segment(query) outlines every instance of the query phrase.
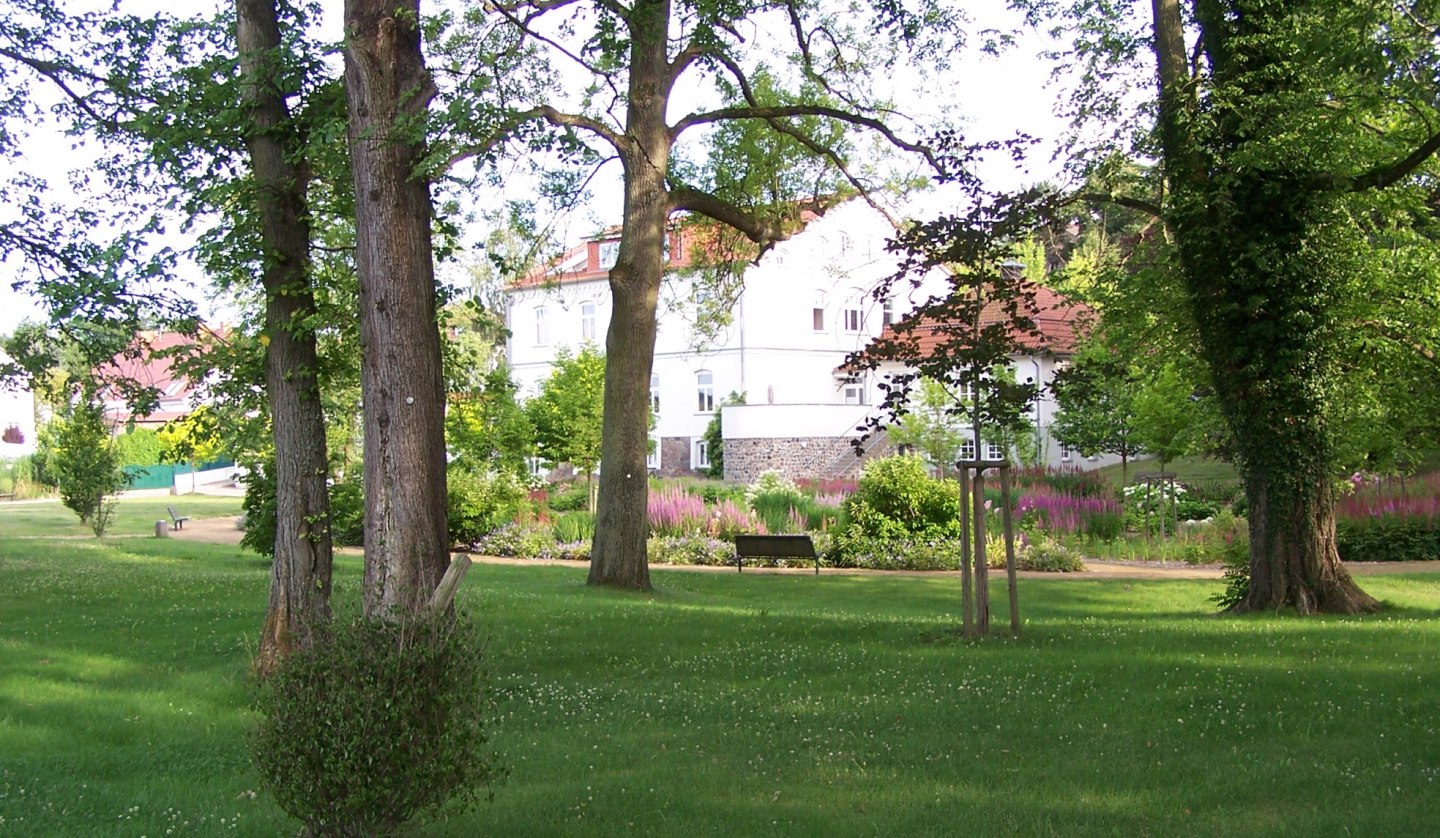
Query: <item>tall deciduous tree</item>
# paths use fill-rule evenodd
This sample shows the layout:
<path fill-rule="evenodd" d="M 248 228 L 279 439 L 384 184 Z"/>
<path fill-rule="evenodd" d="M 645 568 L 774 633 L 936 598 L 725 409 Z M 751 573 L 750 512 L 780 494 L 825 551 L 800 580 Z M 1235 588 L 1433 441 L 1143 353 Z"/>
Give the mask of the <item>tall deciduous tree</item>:
<path fill-rule="evenodd" d="M 438 298 L 432 251 L 432 207 L 429 183 L 421 167 L 426 149 L 423 130 L 428 106 L 436 92 L 422 55 L 419 0 L 345 0 L 345 79 L 355 200 L 361 327 L 366 503 L 365 612 L 371 617 L 421 609 L 437 586 L 449 563 L 443 425 L 445 396 L 436 310 Z"/>
<path fill-rule="evenodd" d="M 1335 420 L 1345 300 L 1365 284 L 1360 271 L 1368 244 L 1361 220 L 1368 192 L 1424 189 L 1440 140 L 1439 20 L 1434 6 L 1372 2 L 1337 4 L 1317 0 L 1196 2 L 1188 12 L 1200 42 L 1193 62 L 1186 48 L 1186 11 L 1179 0 L 1154 0 L 1154 48 L 1159 81 L 1159 139 L 1169 188 L 1164 215 L 1177 243 L 1183 277 L 1224 415 L 1232 430 L 1249 501 L 1251 546 L 1250 587 L 1242 611 L 1278 608 L 1349 613 L 1375 610 L 1380 605 L 1356 585 L 1339 561 L 1334 534 Z"/>
<path fill-rule="evenodd" d="M 849 139 L 854 131 L 870 132 L 895 147 L 921 153 L 921 146 L 903 139 L 882 121 L 888 109 L 870 96 L 874 76 L 899 58 L 895 45 L 916 45 L 938 32 L 955 33 L 943 7 L 917 17 L 898 2 L 828 15 L 824 4 L 807 0 L 637 0 L 628 4 L 571 0 L 511 0 L 486 6 L 489 21 L 516 34 L 512 42 L 553 56 L 589 76 L 583 95 L 565 103 L 550 89 L 508 102 L 508 111 L 488 123 L 477 147 L 487 151 L 509 136 L 535 136 L 537 124 L 548 124 L 562 138 L 594 142 L 594 156 L 618 160 L 623 170 L 623 223 L 618 257 L 608 276 L 613 306 L 605 347 L 606 388 L 597 520 L 589 583 L 640 589 L 651 587 L 645 550 L 649 392 L 660 286 L 666 269 L 667 233 L 671 214 L 688 213 L 713 223 L 703 240 L 718 252 L 727 240 L 743 239 L 745 259 L 793 233 L 803 209 L 821 208 L 842 193 L 872 187 Z M 788 60 L 781 50 L 757 56 L 744 30 L 749 27 L 785 35 L 796 62 L 783 77 L 794 82 L 782 90 L 780 73 L 766 62 Z M 703 92 L 692 101 L 723 99 L 721 106 L 686 111 L 679 92 L 686 77 L 712 80 L 715 90 Z M 707 134 L 713 143 L 707 161 L 686 160 L 682 138 Z M 941 62 L 953 44 L 925 55 L 926 61 Z M 761 38 L 760 47 L 774 47 L 775 38 Z M 719 259 L 702 245 L 701 255 Z"/>
<path fill-rule="evenodd" d="M 328 473 L 325 427 L 318 377 L 318 357 L 313 326 L 315 303 L 309 276 L 311 236 L 305 135 L 286 102 L 291 73 L 285 62 L 276 0 L 237 0 L 236 37 L 242 79 L 241 92 L 249 116 L 246 138 L 254 180 L 264 258 L 262 278 L 266 303 L 266 386 L 275 445 L 276 535 L 269 597 L 256 668 L 265 673 L 294 649 L 309 646 L 315 631 L 328 619 L 333 555 L 329 526 Z"/>

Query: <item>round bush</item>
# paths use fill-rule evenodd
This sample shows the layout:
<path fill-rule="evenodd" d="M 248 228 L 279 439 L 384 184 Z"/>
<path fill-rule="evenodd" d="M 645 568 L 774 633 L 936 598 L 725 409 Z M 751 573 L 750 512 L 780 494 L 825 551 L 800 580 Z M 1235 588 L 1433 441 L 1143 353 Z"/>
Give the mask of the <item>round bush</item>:
<path fill-rule="evenodd" d="M 465 810 L 480 800 L 485 786 L 499 773 L 486 746 L 485 717 L 490 711 L 484 667 L 485 648 L 477 630 L 468 622 L 442 613 L 390 622 L 360 620 L 336 628 L 328 640 L 293 655 L 262 685 L 257 704 L 262 719 L 251 737 L 251 755 L 266 788 L 284 811 L 303 823 L 308 835 L 388 835 L 412 818 L 446 809 Z"/>

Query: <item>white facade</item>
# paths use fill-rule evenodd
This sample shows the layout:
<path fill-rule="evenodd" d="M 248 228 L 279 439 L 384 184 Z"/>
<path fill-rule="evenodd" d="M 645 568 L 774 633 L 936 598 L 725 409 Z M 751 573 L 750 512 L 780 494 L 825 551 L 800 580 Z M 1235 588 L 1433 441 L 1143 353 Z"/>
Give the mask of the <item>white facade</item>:
<path fill-rule="evenodd" d="M 843 448 L 880 398 L 875 372 L 852 380 L 837 371 L 849 354 L 864 347 L 888 325 L 949 286 L 939 278 L 889 300 L 876 300 L 871 292 L 897 268 L 896 259 L 883 248 L 893 229 L 885 218 L 862 201 L 850 201 L 811 221 L 803 231 L 774 247 L 745 272 L 730 323 L 709 340 L 697 336 L 695 285 L 679 271 L 669 275 L 662 290 L 652 380 L 657 444 L 651 466 L 667 473 L 694 470 L 709 462 L 699 438 L 730 393 L 744 394 L 747 406 L 725 412 L 726 470 L 731 466 L 731 440 L 837 440 Z M 557 279 L 545 286 L 516 287 L 507 291 L 508 359 L 523 398 L 536 394 L 561 346 L 576 350 L 587 340 L 603 348 L 612 306 L 604 268 L 613 263 L 614 239 L 601 239 L 572 251 L 551 274 Z M 1051 358 L 1017 358 L 1016 371 L 1021 381 L 1038 373 L 1046 383 L 1054 372 Z M 1046 398 L 1037 407 L 1041 427 L 1048 427 L 1055 406 Z M 1052 446 L 1054 463 L 1059 464 L 1058 446 Z"/>

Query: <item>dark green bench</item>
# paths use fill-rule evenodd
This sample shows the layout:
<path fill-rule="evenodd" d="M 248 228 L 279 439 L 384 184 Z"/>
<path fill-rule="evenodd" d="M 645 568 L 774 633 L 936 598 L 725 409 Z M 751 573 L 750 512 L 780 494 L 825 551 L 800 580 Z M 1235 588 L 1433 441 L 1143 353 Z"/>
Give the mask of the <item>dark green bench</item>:
<path fill-rule="evenodd" d="M 809 534 L 780 534 L 776 535 L 740 534 L 734 537 L 736 556 L 737 572 L 743 572 L 743 560 L 747 558 L 794 558 L 813 559 L 815 563 L 815 574 L 819 574 L 819 558 Z"/>

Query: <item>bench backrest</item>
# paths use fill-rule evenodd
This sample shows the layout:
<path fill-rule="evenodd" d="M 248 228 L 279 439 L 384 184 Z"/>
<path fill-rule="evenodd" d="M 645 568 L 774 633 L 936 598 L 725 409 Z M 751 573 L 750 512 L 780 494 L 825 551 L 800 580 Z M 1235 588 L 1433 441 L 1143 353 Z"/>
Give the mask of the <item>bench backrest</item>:
<path fill-rule="evenodd" d="M 817 558 L 812 539 L 807 535 L 768 535 L 740 534 L 735 536 L 735 546 L 738 557 L 789 558 Z"/>

